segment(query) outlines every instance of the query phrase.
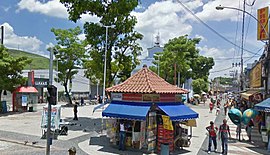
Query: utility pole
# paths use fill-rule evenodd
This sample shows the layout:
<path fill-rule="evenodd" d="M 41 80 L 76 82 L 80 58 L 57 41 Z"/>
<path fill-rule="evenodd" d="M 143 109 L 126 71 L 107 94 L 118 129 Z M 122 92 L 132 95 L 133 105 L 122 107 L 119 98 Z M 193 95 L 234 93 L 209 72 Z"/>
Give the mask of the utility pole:
<path fill-rule="evenodd" d="M 244 27 L 245 21 L 245 10 L 246 0 L 244 0 L 243 9 L 243 13 L 242 28 L 242 36 L 241 40 L 242 38 L 241 43 L 241 66 L 240 73 L 241 71 L 240 76 L 240 91 L 243 91 L 243 56 L 244 40 L 244 35 L 245 31 Z M 240 141 L 240 137 L 239 135 L 239 139 Z"/>
<path fill-rule="evenodd" d="M 52 103 L 48 102 L 48 110 L 47 125 L 47 131 L 46 136 L 47 140 L 46 151 L 46 155 L 50 155 L 50 146 L 52 141 L 51 136 L 51 104 Z M 49 85 L 52 85 L 53 79 L 53 48 L 51 48 L 50 51 L 50 59 L 49 74 Z M 47 94 L 49 94 L 48 91 Z"/>
<path fill-rule="evenodd" d="M 242 28 L 242 33 L 241 48 L 241 67 L 240 72 L 241 70 L 240 77 L 240 91 L 243 91 L 243 56 L 244 40 L 244 31 L 245 31 L 244 27 L 245 21 L 245 12 L 246 12 L 245 10 L 246 0 L 244 0 L 243 9 L 243 13 Z M 239 133 L 238 131 L 239 135 L 238 140 L 241 141 L 241 127 L 242 129 L 241 125 L 241 121 L 240 120 L 239 127 Z"/>

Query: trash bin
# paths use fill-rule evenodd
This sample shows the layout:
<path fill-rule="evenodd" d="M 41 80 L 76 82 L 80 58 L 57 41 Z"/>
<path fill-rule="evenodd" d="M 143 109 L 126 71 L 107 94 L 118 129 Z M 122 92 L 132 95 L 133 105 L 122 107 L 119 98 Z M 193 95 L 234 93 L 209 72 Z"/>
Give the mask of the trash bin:
<path fill-rule="evenodd" d="M 76 148 L 75 147 L 71 147 L 68 151 L 69 151 L 69 155 L 76 155 Z"/>
<path fill-rule="evenodd" d="M 6 101 L 2 101 L 2 106 L 1 104 L 2 108 L 2 112 L 5 113 L 7 112 L 7 106 Z"/>
<path fill-rule="evenodd" d="M 161 150 L 160 155 L 169 155 L 169 144 L 167 143 L 163 144 L 161 144 Z"/>

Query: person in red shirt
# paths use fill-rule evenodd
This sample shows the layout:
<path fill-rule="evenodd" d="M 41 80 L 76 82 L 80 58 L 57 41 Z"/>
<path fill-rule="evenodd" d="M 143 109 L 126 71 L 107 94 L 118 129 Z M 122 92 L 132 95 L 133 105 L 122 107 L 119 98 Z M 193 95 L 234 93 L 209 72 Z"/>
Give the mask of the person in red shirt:
<path fill-rule="evenodd" d="M 212 112 L 214 105 L 211 101 L 209 104 L 210 111 L 208 112 L 211 113 L 212 113 Z"/>
<path fill-rule="evenodd" d="M 207 132 L 208 130 L 209 136 L 209 141 L 208 150 L 208 154 L 212 153 L 211 152 L 212 141 L 213 141 L 215 152 L 217 152 L 217 142 L 216 140 L 218 128 L 215 126 L 214 127 L 214 122 L 212 121 L 210 121 L 210 126 L 206 127 Z"/>

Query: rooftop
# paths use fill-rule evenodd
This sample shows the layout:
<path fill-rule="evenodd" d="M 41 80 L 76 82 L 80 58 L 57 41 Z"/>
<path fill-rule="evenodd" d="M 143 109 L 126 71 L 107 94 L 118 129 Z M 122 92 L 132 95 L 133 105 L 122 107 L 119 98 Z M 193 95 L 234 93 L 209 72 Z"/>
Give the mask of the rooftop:
<path fill-rule="evenodd" d="M 118 85 L 116 85 L 106 89 L 107 92 L 129 93 L 146 93 L 163 94 L 167 93 L 174 94 L 185 94 L 189 92 L 186 90 L 170 84 L 156 74 L 145 66 L 144 67 L 132 76 L 122 83 Z"/>

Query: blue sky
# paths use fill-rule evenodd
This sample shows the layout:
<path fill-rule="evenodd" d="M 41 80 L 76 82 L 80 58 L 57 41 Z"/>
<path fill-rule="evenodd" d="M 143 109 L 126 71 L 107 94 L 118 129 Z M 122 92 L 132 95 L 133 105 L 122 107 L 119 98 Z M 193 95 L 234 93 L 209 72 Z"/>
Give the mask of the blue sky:
<path fill-rule="evenodd" d="M 184 5 L 205 23 L 227 39 L 240 46 L 241 44 L 241 29 L 242 13 L 234 10 L 225 10 L 219 11 L 214 8 L 219 5 L 239 8 L 243 8 L 243 0 L 170 0 L 167 1 L 141 0 L 141 4 L 131 13 L 137 17 L 138 22 L 135 29 L 144 35 L 144 39 L 140 43 L 144 50 L 143 55 L 145 57 L 147 48 L 153 46 L 153 37 L 160 33 L 161 40 L 161 46 L 168 42 L 168 40 L 178 36 L 187 34 L 191 37 L 201 37 L 202 39 L 198 47 L 202 55 L 214 57 L 216 65 L 211 71 L 210 78 L 221 76 L 228 75 L 230 70 L 236 70 L 234 68 L 219 72 L 214 72 L 231 67 L 231 63 L 240 62 L 240 59 L 234 59 L 240 57 L 241 50 L 237 47 L 229 43 L 210 30 L 180 5 L 179 1 Z M 63 29 L 72 28 L 76 26 L 82 26 L 85 21 L 89 21 L 98 22 L 98 18 L 87 15 L 83 15 L 82 19 L 76 23 L 74 23 L 68 20 L 68 14 L 65 7 L 57 0 L 0 0 L 0 25 L 5 25 L 5 33 L 4 44 L 8 47 L 23 50 L 42 55 L 48 55 L 49 52 L 45 49 L 50 45 L 55 43 L 53 34 L 50 30 L 54 27 Z M 264 46 L 264 43 L 256 39 L 257 28 L 256 21 L 246 15 L 244 48 L 255 53 Z M 267 1 L 255 1 L 253 6 L 246 6 L 248 12 L 256 16 L 256 10 L 269 5 Z M 254 62 L 259 57 L 244 51 L 244 58 L 245 64 Z M 252 4 L 254 0 L 246 0 L 247 4 Z M 262 54 L 262 50 L 257 53 Z"/>

